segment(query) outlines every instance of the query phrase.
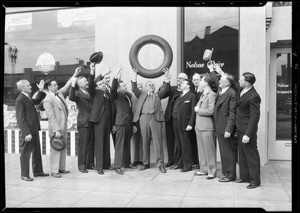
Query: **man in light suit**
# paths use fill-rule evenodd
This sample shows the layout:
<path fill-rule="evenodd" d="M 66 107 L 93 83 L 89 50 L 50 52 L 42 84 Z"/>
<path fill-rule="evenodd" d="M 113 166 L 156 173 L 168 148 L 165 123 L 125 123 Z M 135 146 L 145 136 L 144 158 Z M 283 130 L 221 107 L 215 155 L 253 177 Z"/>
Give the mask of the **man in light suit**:
<path fill-rule="evenodd" d="M 156 93 L 154 93 L 155 89 L 155 85 L 151 82 L 146 82 L 146 91 L 142 91 L 137 88 L 137 70 L 133 69 L 135 76 L 134 80 L 132 82 L 132 91 L 138 99 L 135 113 L 133 119 L 134 124 L 139 121 L 141 132 L 143 147 L 143 166 L 138 169 L 143 170 L 150 168 L 150 142 L 152 137 L 154 147 L 154 151 L 156 155 L 156 165 L 162 173 L 166 172 L 164 165 L 163 144 L 162 128 L 162 124 L 164 121 L 164 115 L 163 110 L 161 104 L 161 99 L 169 89 L 170 85 L 169 84 L 170 78 L 168 69 L 164 69 L 166 79 L 164 85 L 162 89 Z"/>
<path fill-rule="evenodd" d="M 114 78 L 112 83 L 111 92 L 112 97 L 114 101 L 115 111 L 115 115 L 113 131 L 115 135 L 115 153 L 114 164 L 115 172 L 120 175 L 123 175 L 123 171 L 121 170 L 122 164 L 126 168 L 130 168 L 130 142 L 133 132 L 133 121 L 132 123 L 133 116 L 132 107 L 131 94 L 127 91 L 127 87 L 125 83 L 121 81 L 122 69 L 123 68 L 119 68 L 119 70 L 117 74 Z M 129 158 L 129 161 L 124 161 Z M 135 130 L 136 132 L 136 127 Z"/>
<path fill-rule="evenodd" d="M 49 124 L 49 134 L 50 138 L 53 136 L 59 138 L 63 137 L 67 141 L 67 135 L 68 129 L 67 131 L 68 108 L 67 103 L 64 98 L 69 94 L 69 91 L 71 84 L 72 79 L 80 73 L 81 69 L 79 66 L 75 71 L 74 75 L 70 78 L 63 88 L 58 90 L 58 85 L 56 81 L 50 79 L 45 82 L 45 86 L 49 91 L 43 102 L 43 106 L 47 115 Z M 51 176 L 57 178 L 61 178 L 60 173 L 65 174 L 71 172 L 68 170 L 66 170 L 66 165 L 67 145 L 63 150 L 59 151 L 54 149 L 50 146 L 50 158 Z"/>
<path fill-rule="evenodd" d="M 194 173 L 196 176 L 203 175 L 209 175 L 205 178 L 208 180 L 215 178 L 216 174 L 216 158 L 215 139 L 214 130 L 213 115 L 214 111 L 215 101 L 216 94 L 212 91 L 211 86 L 213 83 L 213 79 L 208 75 L 203 76 L 200 82 L 199 86 L 201 92 L 203 92 L 195 108 L 195 112 L 197 113 L 196 118 L 196 123 L 195 127 L 197 139 L 199 160 L 200 165 L 200 169 Z"/>
<path fill-rule="evenodd" d="M 77 78 L 73 78 L 72 83 L 70 90 L 69 96 L 69 100 L 75 102 L 78 108 L 77 125 L 79 139 L 78 137 L 78 167 L 79 171 L 83 173 L 87 173 L 89 171 L 86 169 L 94 169 L 94 150 L 93 125 L 89 120 L 93 102 L 93 100 L 89 93 L 88 89 L 89 85 L 87 79 L 82 76 Z M 75 87 L 77 83 L 78 88 L 76 91 Z"/>
<path fill-rule="evenodd" d="M 222 177 L 218 180 L 221 182 L 228 182 L 236 180 L 236 163 L 234 145 L 235 124 L 236 104 L 236 92 L 234 88 L 234 77 L 231 75 L 226 73 L 222 75 L 222 76 L 219 82 L 219 86 L 220 88 L 217 93 L 215 109 L 214 110 L 214 119 L 216 134 L 218 141 L 220 152 L 221 161 L 222 169 Z"/>
<path fill-rule="evenodd" d="M 34 181 L 29 175 L 29 165 L 31 153 L 32 153 L 32 167 L 34 178 L 39 176 L 43 177 L 50 175 L 43 172 L 40 145 L 39 132 L 40 128 L 40 124 L 37 112 L 36 113 L 35 105 L 38 105 L 42 100 L 43 96 L 42 92 L 44 85 L 44 80 L 40 81 L 39 86 L 38 84 L 39 91 L 37 94 L 35 99 L 30 98 L 31 88 L 30 83 L 26 80 L 21 80 L 17 82 L 17 87 L 20 92 L 19 96 L 16 100 L 16 117 L 18 125 L 21 131 L 21 141 L 22 139 L 21 148 L 20 162 L 21 168 L 21 179 L 27 181 Z"/>
<path fill-rule="evenodd" d="M 181 168 L 179 172 L 187 172 L 192 170 L 192 147 L 191 149 L 192 143 L 192 130 L 195 124 L 195 114 L 194 110 L 195 104 L 195 95 L 190 91 L 193 86 L 192 82 L 187 80 L 183 80 L 180 86 L 181 93 L 176 99 L 174 103 L 172 111 L 173 125 L 175 136 L 174 134 L 175 144 L 176 149 L 175 152 L 180 156 L 178 160 L 176 165 Z"/>
<path fill-rule="evenodd" d="M 257 148 L 257 134 L 258 124 L 260 117 L 260 107 L 261 99 L 259 95 L 255 89 L 253 85 L 256 80 L 254 74 L 247 72 L 241 76 L 239 81 L 241 89 L 238 94 L 237 98 L 236 121 L 238 136 L 239 163 L 240 176 L 240 180 L 235 181 L 236 183 L 251 182 L 247 187 L 248 189 L 252 189 L 257 187 L 261 185 L 260 176 L 260 159 L 259 154 Z"/>

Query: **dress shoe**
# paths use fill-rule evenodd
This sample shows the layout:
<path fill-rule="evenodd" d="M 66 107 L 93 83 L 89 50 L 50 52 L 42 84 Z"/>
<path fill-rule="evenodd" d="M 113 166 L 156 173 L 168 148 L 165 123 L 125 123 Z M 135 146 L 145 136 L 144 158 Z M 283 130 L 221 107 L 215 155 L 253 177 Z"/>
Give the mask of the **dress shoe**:
<path fill-rule="evenodd" d="M 159 169 L 161 173 L 166 173 L 166 170 L 164 166 L 159 166 Z"/>
<path fill-rule="evenodd" d="M 115 168 L 111 166 L 109 166 L 108 169 L 111 170 L 115 170 Z"/>
<path fill-rule="evenodd" d="M 95 170 L 97 169 L 93 166 L 94 167 L 89 167 L 85 169 L 88 169 Z"/>
<path fill-rule="evenodd" d="M 86 169 L 80 169 L 79 171 L 82 173 L 88 173 L 88 170 Z"/>
<path fill-rule="evenodd" d="M 138 171 L 146 170 L 144 169 L 149 169 L 150 167 L 150 165 L 144 165 L 138 169 L 140 170 Z"/>
<path fill-rule="evenodd" d="M 126 168 L 137 169 L 137 166 L 131 165 L 127 166 L 129 167 L 124 167 Z"/>
<path fill-rule="evenodd" d="M 56 178 L 61 178 L 61 175 L 58 173 L 51 173 L 51 177 L 52 176 Z"/>
<path fill-rule="evenodd" d="M 239 179 L 233 182 L 238 183 L 249 183 L 249 181 L 246 181 Z"/>
<path fill-rule="evenodd" d="M 235 180 L 233 179 L 229 179 L 225 177 L 224 178 L 220 178 L 219 181 L 220 182 L 230 182 Z"/>
<path fill-rule="evenodd" d="M 193 174 L 196 176 L 204 176 L 209 174 L 199 171 L 197 171 Z"/>
<path fill-rule="evenodd" d="M 170 167 L 170 170 L 174 170 L 182 168 L 181 167 L 177 165 L 174 165 Z"/>
<path fill-rule="evenodd" d="M 169 163 L 165 164 L 165 167 L 170 167 L 174 165 L 174 162 L 167 162 Z"/>
<path fill-rule="evenodd" d="M 139 161 L 137 161 L 137 164 L 143 165 L 143 162 Z"/>
<path fill-rule="evenodd" d="M 49 174 L 42 172 L 40 173 L 36 173 L 35 172 L 34 177 L 38 177 L 38 176 L 42 177 L 49 176 Z"/>
<path fill-rule="evenodd" d="M 252 183 L 250 183 L 247 187 L 247 189 L 253 189 L 258 187 L 260 186 Z"/>
<path fill-rule="evenodd" d="M 115 171 L 117 174 L 122 175 L 123 175 L 123 171 L 119 168 L 116 168 Z"/>
<path fill-rule="evenodd" d="M 27 177 L 25 177 L 21 176 L 21 179 L 25 181 L 33 181 L 33 178 Z"/>
<path fill-rule="evenodd" d="M 59 170 L 59 174 L 60 173 L 66 174 L 71 172 L 68 170 Z"/>
<path fill-rule="evenodd" d="M 179 172 L 185 172 L 192 171 L 192 169 L 189 169 L 183 168 L 179 170 L 181 171 Z"/>
<path fill-rule="evenodd" d="M 208 180 L 210 180 L 216 178 L 216 177 L 212 175 L 209 175 L 205 178 Z"/>
<path fill-rule="evenodd" d="M 192 167 L 194 169 L 200 169 L 200 166 L 197 164 L 193 164 Z"/>
<path fill-rule="evenodd" d="M 136 167 L 137 167 L 138 163 L 137 160 L 135 163 L 134 161 L 131 165 L 131 166 Z"/>
<path fill-rule="evenodd" d="M 105 175 L 104 174 L 103 170 L 97 170 L 97 173 L 101 175 Z"/>

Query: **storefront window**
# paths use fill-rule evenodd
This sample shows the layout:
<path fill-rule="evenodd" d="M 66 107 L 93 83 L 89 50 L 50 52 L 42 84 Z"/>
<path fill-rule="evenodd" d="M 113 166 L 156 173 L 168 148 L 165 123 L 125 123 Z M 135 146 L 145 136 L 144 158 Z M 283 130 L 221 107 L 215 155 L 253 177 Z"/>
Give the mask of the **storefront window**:
<path fill-rule="evenodd" d="M 291 67 L 292 61 L 291 52 L 286 54 L 277 54 L 276 61 L 277 83 L 277 97 L 276 132 L 276 140 L 291 140 L 291 132 L 292 128 L 291 123 L 292 89 L 292 78 Z"/>
<path fill-rule="evenodd" d="M 209 72 L 207 65 L 208 61 L 203 59 L 204 50 L 213 50 L 211 60 L 219 64 L 223 71 L 232 74 L 238 81 L 238 40 L 239 18 L 239 8 L 235 7 L 231 8 L 221 8 L 216 7 L 212 8 L 196 7 L 191 8 L 187 7 L 184 11 L 184 72 L 188 74 L 190 77 L 195 73 L 203 74 Z"/>

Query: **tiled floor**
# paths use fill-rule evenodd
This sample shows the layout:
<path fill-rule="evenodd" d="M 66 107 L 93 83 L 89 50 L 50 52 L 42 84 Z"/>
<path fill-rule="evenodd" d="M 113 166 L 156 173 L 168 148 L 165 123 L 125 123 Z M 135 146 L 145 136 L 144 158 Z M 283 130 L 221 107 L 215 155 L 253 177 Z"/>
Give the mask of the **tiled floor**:
<path fill-rule="evenodd" d="M 52 177 L 35 177 L 33 182 L 27 182 L 20 179 L 19 155 L 15 154 L 5 154 L 5 167 L 6 207 L 24 208 L 29 207 L 33 208 L 48 207 L 192 207 L 196 208 L 203 207 L 256 207 L 265 209 L 267 211 L 291 211 L 291 161 L 271 161 L 265 166 L 261 168 L 261 187 L 250 190 L 246 188 L 247 183 L 237 184 L 232 182 L 226 183 L 220 183 L 217 178 L 209 181 L 204 177 L 194 176 L 193 172 L 181 173 L 177 170 L 171 170 L 167 169 L 167 173 L 163 174 L 159 172 L 157 168 L 152 167 L 144 171 L 138 171 L 135 169 L 125 169 L 122 176 L 118 175 L 113 171 L 104 170 L 105 174 L 102 177 L 92 170 L 85 174 L 80 173 L 77 168 L 77 157 L 67 157 L 67 169 L 71 170 L 71 174 L 66 174 L 61 178 L 57 179 Z M 49 156 L 43 156 L 44 172 L 49 172 L 50 168 L 49 161 Z M 218 163 L 218 176 L 220 173 L 220 166 Z"/>

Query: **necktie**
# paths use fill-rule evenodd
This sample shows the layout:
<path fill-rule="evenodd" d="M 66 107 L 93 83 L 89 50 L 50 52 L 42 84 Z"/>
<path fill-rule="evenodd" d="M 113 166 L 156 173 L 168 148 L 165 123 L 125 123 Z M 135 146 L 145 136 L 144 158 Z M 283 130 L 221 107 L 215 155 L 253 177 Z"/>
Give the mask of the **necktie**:
<path fill-rule="evenodd" d="M 222 94 L 222 90 L 220 90 L 219 95 L 220 97 Z"/>
<path fill-rule="evenodd" d="M 126 94 L 125 96 L 127 99 L 129 103 L 130 109 L 131 107 L 131 102 L 128 96 Z"/>

